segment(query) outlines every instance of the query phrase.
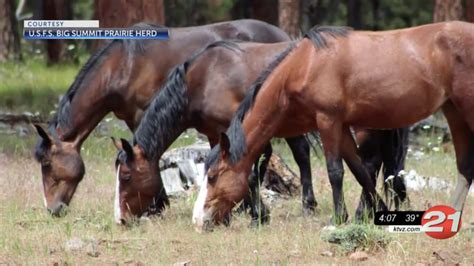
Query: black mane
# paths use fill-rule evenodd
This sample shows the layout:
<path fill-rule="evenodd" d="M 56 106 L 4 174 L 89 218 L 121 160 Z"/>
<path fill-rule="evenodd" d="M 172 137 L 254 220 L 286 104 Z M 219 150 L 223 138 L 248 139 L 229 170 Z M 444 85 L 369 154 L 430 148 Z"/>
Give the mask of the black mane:
<path fill-rule="evenodd" d="M 135 39 L 128 39 L 124 40 L 120 39 L 115 39 L 110 42 L 101 48 L 88 59 L 77 75 L 74 81 L 60 101 L 56 112 L 49 122 L 48 126 L 50 133 L 54 136 L 56 136 L 56 129 L 59 128 L 63 129 L 63 133 L 71 125 L 71 103 L 76 93 L 84 86 L 82 86 L 89 76 L 93 71 L 108 54 L 110 52 L 110 48 L 116 45 L 122 45 L 126 52 L 130 55 L 144 52 L 147 44 L 147 40 Z M 40 139 L 36 145 L 35 156 L 37 160 L 41 160 L 46 154 L 48 147 L 49 146 Z M 132 26 L 131 28 L 150 29 L 158 29 L 163 28 L 162 26 L 144 23 L 139 23 Z"/>
<path fill-rule="evenodd" d="M 327 41 L 325 35 L 328 35 L 334 38 L 342 37 L 346 37 L 352 29 L 348 27 L 325 26 L 319 26 L 317 25 L 312 28 L 305 34 L 304 38 L 306 38 L 310 39 L 317 48 L 323 49 L 328 47 Z"/>
<path fill-rule="evenodd" d="M 138 144 L 143 150 L 148 159 L 156 161 L 158 155 L 161 155 L 169 145 L 184 129 L 184 119 L 185 111 L 188 105 L 186 78 L 186 73 L 189 66 L 201 55 L 210 49 L 216 47 L 224 47 L 231 50 L 236 51 L 241 49 L 235 43 L 228 41 L 217 41 L 209 45 L 200 51 L 196 53 L 183 63 L 174 68 L 170 73 L 165 83 L 159 91 L 155 94 L 140 123 L 134 135 L 133 141 L 133 145 Z"/>
<path fill-rule="evenodd" d="M 252 106 L 253 106 L 255 98 L 263 84 L 270 74 L 293 49 L 295 45 L 292 45 L 283 52 L 263 71 L 259 77 L 251 87 L 235 114 L 226 133 L 228 135 L 230 142 L 230 149 L 229 160 L 231 164 L 235 164 L 242 156 L 246 150 L 246 145 L 245 136 L 242 127 L 242 122 L 245 115 Z M 334 38 L 347 36 L 351 29 L 346 27 L 315 26 L 305 34 L 304 38 L 309 38 L 317 48 L 323 49 L 328 47 L 326 38 L 326 34 Z M 220 145 L 216 145 L 209 154 L 206 160 L 206 171 L 210 167 L 218 163 L 220 158 Z"/>
<path fill-rule="evenodd" d="M 229 159 L 232 164 L 236 163 L 242 156 L 246 150 L 246 145 L 245 136 L 242 127 L 242 122 L 246 113 L 250 110 L 254 103 L 255 99 L 263 84 L 268 77 L 272 72 L 286 57 L 293 49 L 295 45 L 293 43 L 276 57 L 272 62 L 260 75 L 247 92 L 245 97 L 239 106 L 233 117 L 230 125 L 226 132 L 227 135 L 230 141 L 230 150 Z M 206 170 L 219 162 L 220 154 L 220 145 L 216 145 L 211 151 L 207 157 L 205 165 L 206 165 Z"/>

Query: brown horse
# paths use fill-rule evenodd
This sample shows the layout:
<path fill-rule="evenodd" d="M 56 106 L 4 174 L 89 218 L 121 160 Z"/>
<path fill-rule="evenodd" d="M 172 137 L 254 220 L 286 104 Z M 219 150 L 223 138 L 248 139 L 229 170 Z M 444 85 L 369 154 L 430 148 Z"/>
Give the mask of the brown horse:
<path fill-rule="evenodd" d="M 247 183 L 246 177 L 253 161 L 272 136 L 291 136 L 318 129 L 323 143 L 329 176 L 331 180 L 343 179 L 343 159 L 364 189 L 369 206 L 378 198 L 375 188 L 357 153 L 357 147 L 348 127 L 353 126 L 365 128 L 393 128 L 407 126 L 420 120 L 441 108 L 446 116 L 453 138 L 459 174 L 457 186 L 452 195 L 452 206 L 457 210 L 462 210 L 474 173 L 474 71 L 474 24 L 460 22 L 446 22 L 405 29 L 382 32 L 353 32 L 345 28 L 319 27 L 313 28 L 296 46 L 281 55 L 274 69 L 261 86 L 243 101 L 247 107 L 242 104 L 233 119 L 227 135 L 221 134 L 220 144 L 213 149 L 208 161 L 207 184 L 200 193 L 201 201 L 197 200 L 193 220 L 198 230 L 206 229 L 210 225 L 221 222 L 235 204 L 245 195 Z M 341 197 L 333 192 L 336 209 L 341 209 Z M 379 200 L 380 207 L 384 209 L 385 205 Z"/>
<path fill-rule="evenodd" d="M 78 74 L 74 82 L 61 100 L 56 114 L 50 122 L 48 132 L 38 126 L 36 127 L 40 137 L 35 150 L 35 157 L 41 164 L 45 200 L 45 204 L 50 213 L 57 215 L 69 204 L 78 185 L 85 173 L 84 163 L 80 155 L 81 146 L 90 133 L 107 113 L 112 112 L 120 119 L 124 120 L 132 131 L 136 128 L 153 94 L 158 90 L 172 68 L 183 62 L 193 54 L 214 41 L 225 39 L 235 39 L 267 43 L 288 41 L 289 37 L 282 31 L 276 27 L 263 22 L 252 20 L 237 20 L 196 27 L 170 29 L 171 37 L 169 41 L 147 40 L 114 40 L 91 57 Z M 154 29 L 159 26 L 140 24 L 135 27 Z M 167 195 L 163 192 L 159 197 L 164 205 L 167 201 Z"/>
<path fill-rule="evenodd" d="M 114 142 L 119 151 L 116 163 L 117 172 L 116 215 L 116 222 L 128 222 L 134 217 L 155 212 L 155 196 L 163 187 L 159 173 L 158 160 L 166 150 L 184 130 L 191 127 L 206 135 L 209 139 L 212 148 L 218 143 L 220 133 L 228 127 L 233 115 L 249 87 L 258 76 L 273 60 L 277 55 L 290 46 L 290 43 L 267 44 L 247 43 L 235 43 L 221 41 L 210 45 L 173 70 L 160 92 L 156 94 L 134 134 L 132 145 L 126 140 Z M 391 136 L 387 137 L 377 132 L 367 132 L 359 138 L 364 150 L 363 156 L 370 164 L 374 178 L 383 160 L 386 176 L 398 173 L 403 166 L 394 163 L 390 164 L 398 149 L 396 145 L 389 145 L 396 148 L 388 153 L 379 149 L 380 141 L 398 139 Z M 314 197 L 309 162 L 309 148 L 303 136 L 286 139 L 301 171 L 303 210 L 312 210 L 316 204 Z M 251 205 L 252 223 L 268 221 L 268 215 L 265 209 L 259 211 L 257 206 L 265 206 L 260 202 L 254 200 Z M 250 177 L 250 197 L 254 199 L 258 198 L 258 180 Z M 254 171 L 258 169 L 251 177 L 262 178 L 266 165 L 262 163 L 259 170 L 255 164 Z M 398 194 L 404 194 L 404 187 L 395 187 Z M 400 159 L 403 163 L 404 153 Z M 270 157 L 267 151 L 266 160 Z"/>
<path fill-rule="evenodd" d="M 291 44 L 287 42 L 274 44 L 240 43 L 238 46 L 233 42 L 221 41 L 210 45 L 173 70 L 167 81 L 151 103 L 134 135 L 133 146 L 125 140 L 113 142 L 119 150 L 116 166 L 118 170 L 115 216 L 116 222 L 129 222 L 131 217 L 141 216 L 145 212 L 150 213 L 150 205 L 155 210 L 155 196 L 163 187 L 159 173 L 158 161 L 161 156 L 186 128 L 194 128 L 207 136 L 212 147 L 219 141 L 219 132 L 224 132 L 228 126 L 235 110 L 245 95 L 246 90 L 271 61 L 277 55 Z M 302 136 L 286 139 L 300 169 L 303 192 L 303 208 L 306 214 L 312 212 L 316 205 L 312 184 L 308 141 Z M 264 163 L 255 165 L 254 172 L 250 180 L 251 198 L 250 203 L 253 226 L 260 222 L 264 223 L 268 221 L 268 214 L 262 202 L 258 201 L 257 177 L 261 179 L 266 168 L 266 164 L 271 154 L 271 145 L 267 149 Z"/>

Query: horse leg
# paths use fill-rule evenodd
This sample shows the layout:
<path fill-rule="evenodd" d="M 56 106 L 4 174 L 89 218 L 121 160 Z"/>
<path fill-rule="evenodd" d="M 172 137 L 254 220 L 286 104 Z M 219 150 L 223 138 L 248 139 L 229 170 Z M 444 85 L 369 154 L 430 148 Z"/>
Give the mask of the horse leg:
<path fill-rule="evenodd" d="M 297 136 L 299 137 L 287 138 L 286 140 L 292 152 L 294 158 L 299 168 L 303 195 L 302 193 L 303 214 L 306 216 L 314 214 L 315 209 L 317 205 L 314 194 L 313 190 L 311 170 L 310 155 L 310 149 L 308 141 L 304 136 Z"/>
<path fill-rule="evenodd" d="M 442 109 L 448 122 L 449 127 L 451 132 L 456 155 L 457 168 L 459 173 L 456 188 L 451 197 L 451 203 L 452 207 L 459 211 L 462 211 L 474 174 L 474 134 L 467 123 L 464 120 L 460 113 L 451 102 L 447 102 Z"/>
<path fill-rule="evenodd" d="M 331 117 L 324 115 L 319 115 L 316 119 L 322 142 L 326 161 L 327 172 L 332 189 L 334 209 L 334 214 L 331 220 L 332 223 L 339 224 L 346 222 L 348 219 L 348 214 L 344 199 L 343 188 L 344 169 L 341 155 L 340 154 L 340 149 L 342 130 L 342 125 L 338 123 Z"/>
<path fill-rule="evenodd" d="M 355 142 L 350 131 L 349 127 L 343 127 L 342 132 L 342 143 L 341 150 L 342 156 L 351 171 L 354 175 L 361 186 L 362 186 L 365 199 L 368 209 L 374 211 L 378 207 L 383 210 L 387 210 L 387 208 L 381 197 L 377 194 L 375 185 L 357 153 L 358 152 L 356 143 Z M 361 220 L 362 216 L 356 216 L 356 220 Z M 373 212 L 370 211 L 368 213 L 370 217 Z M 377 203 L 374 206 L 374 200 Z M 357 215 L 361 215 L 360 213 Z"/>
<path fill-rule="evenodd" d="M 408 140 L 409 128 L 399 128 L 390 130 L 382 131 L 382 138 L 381 143 L 386 143 L 391 145 L 382 145 L 381 153 L 383 164 L 384 188 L 385 196 L 394 202 L 395 210 L 399 210 L 401 204 L 407 197 L 405 184 L 403 179 L 399 174 L 400 171 L 404 169 L 405 162 L 408 146 Z M 390 181 L 386 180 L 393 175 L 393 179 Z M 389 192 L 389 189 L 394 190 Z"/>
<path fill-rule="evenodd" d="M 260 187 L 264 180 L 265 173 L 272 153 L 272 148 L 270 143 L 266 148 L 262 156 L 265 156 L 259 165 L 259 161 L 255 162 L 254 169 L 249 181 L 250 196 L 249 201 L 250 206 L 252 219 L 249 227 L 257 227 L 262 224 L 268 224 L 270 220 L 269 210 L 267 209 L 260 196 Z"/>
<path fill-rule="evenodd" d="M 379 171 L 382 166 L 381 145 L 380 140 L 382 132 L 374 130 L 366 130 L 362 133 L 365 133 L 364 139 L 357 138 L 359 145 L 358 153 L 361 159 L 369 174 L 372 181 L 375 185 Z M 362 217 L 363 213 L 368 209 L 366 198 L 362 191 L 360 198 L 359 204 L 356 210 L 356 217 Z"/>

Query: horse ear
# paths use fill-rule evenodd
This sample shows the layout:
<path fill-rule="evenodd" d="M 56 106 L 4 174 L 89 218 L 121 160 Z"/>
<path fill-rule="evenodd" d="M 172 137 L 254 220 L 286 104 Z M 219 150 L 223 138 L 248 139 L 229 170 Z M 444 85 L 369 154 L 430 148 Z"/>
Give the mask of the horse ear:
<path fill-rule="evenodd" d="M 127 160 L 133 160 L 134 158 L 133 148 L 132 147 L 130 143 L 126 140 L 122 138 L 121 139 L 121 145 L 127 156 Z"/>
<path fill-rule="evenodd" d="M 49 145 L 52 143 L 52 139 L 48 133 L 38 124 L 33 124 L 39 136 Z"/>
<path fill-rule="evenodd" d="M 229 157 L 230 153 L 230 141 L 228 137 L 225 133 L 221 133 L 219 142 L 221 151 L 221 157 L 225 159 L 226 159 Z"/>
<path fill-rule="evenodd" d="M 123 147 L 121 141 L 118 140 L 112 136 L 110 137 L 111 139 L 113 144 L 119 151 L 123 149 Z"/>

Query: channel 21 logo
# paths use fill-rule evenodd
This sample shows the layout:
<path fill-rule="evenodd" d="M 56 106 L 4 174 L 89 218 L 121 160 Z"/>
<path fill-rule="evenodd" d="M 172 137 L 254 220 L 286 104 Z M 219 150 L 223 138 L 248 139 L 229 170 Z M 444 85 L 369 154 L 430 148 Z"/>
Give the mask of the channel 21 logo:
<path fill-rule="evenodd" d="M 431 237 L 438 239 L 446 239 L 451 237 L 455 235 L 459 230 L 461 226 L 461 212 L 456 210 L 451 207 L 443 205 L 437 205 L 426 210 L 423 215 L 421 223 L 422 225 L 422 229 L 425 233 Z"/>

